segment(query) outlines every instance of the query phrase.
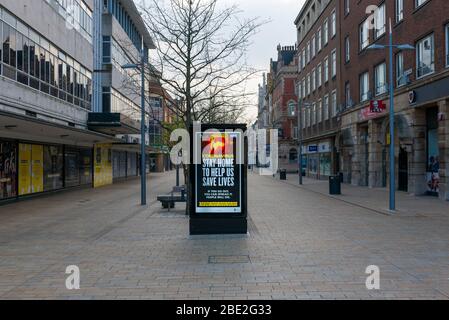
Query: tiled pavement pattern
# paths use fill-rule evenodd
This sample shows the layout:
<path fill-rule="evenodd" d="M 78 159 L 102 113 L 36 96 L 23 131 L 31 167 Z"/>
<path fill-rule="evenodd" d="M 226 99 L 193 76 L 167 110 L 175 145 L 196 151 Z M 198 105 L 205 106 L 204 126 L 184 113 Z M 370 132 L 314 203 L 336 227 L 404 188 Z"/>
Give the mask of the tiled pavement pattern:
<path fill-rule="evenodd" d="M 149 209 L 141 210 L 137 205 L 139 197 L 139 182 L 135 180 L 96 190 L 83 190 L 60 194 L 0 207 L 0 298 L 51 299 L 285 299 L 375 299 L 382 298 L 405 299 L 449 299 L 449 211 L 430 216 L 386 216 L 269 178 L 251 175 L 249 183 L 250 231 L 249 236 L 188 236 L 188 221 L 181 207 L 169 213 L 153 202 Z M 69 292 L 65 287 L 65 267 L 74 264 L 81 268 L 81 290 Z M 375 264 L 381 268 L 381 291 L 368 291 L 365 286 L 365 267 Z M 155 175 L 149 179 L 152 198 L 158 193 L 168 190 L 174 180 L 173 174 Z"/>

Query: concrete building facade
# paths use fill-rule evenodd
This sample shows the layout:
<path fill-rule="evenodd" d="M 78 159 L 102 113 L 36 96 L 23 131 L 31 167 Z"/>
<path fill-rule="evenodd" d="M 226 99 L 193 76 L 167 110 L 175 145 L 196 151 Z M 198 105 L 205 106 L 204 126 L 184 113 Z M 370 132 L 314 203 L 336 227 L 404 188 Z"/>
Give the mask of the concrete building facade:
<path fill-rule="evenodd" d="M 94 41 L 109 36 L 120 38 L 136 46 L 143 37 L 147 50 L 153 44 L 132 0 L 114 2 L 121 15 L 116 18 L 108 1 L 78 0 L 47 0 L 25 1 L 0 0 L 0 201 L 69 188 L 83 186 L 97 187 L 112 183 L 113 179 L 138 175 L 138 141 L 123 140 L 123 135 L 137 134 L 141 131 L 129 110 L 135 107 L 132 94 L 121 85 L 124 81 L 119 70 L 114 69 L 113 62 L 119 63 L 116 49 L 107 61 L 107 46 L 103 46 L 107 41 L 103 42 L 101 54 L 94 49 Z M 100 99 L 93 99 L 93 89 L 95 85 L 105 89 Z M 102 27 L 101 34 L 94 34 L 94 25 L 97 21 Z M 122 95 L 117 99 L 113 97 L 113 89 Z M 95 57 L 102 58 L 100 68 L 96 63 Z M 94 20 L 99 9 L 101 21 Z M 128 48 L 127 53 L 135 54 L 132 49 Z"/>

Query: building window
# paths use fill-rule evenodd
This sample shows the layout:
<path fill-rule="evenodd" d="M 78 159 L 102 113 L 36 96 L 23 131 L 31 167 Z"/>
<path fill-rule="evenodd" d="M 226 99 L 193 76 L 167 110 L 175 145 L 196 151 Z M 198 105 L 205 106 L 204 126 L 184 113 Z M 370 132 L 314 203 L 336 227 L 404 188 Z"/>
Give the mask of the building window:
<path fill-rule="evenodd" d="M 338 112 L 337 107 L 337 93 L 335 89 L 332 93 L 332 117 L 335 117 L 336 116 Z"/>
<path fill-rule="evenodd" d="M 311 121 L 311 125 L 315 125 L 316 123 L 316 103 L 313 103 L 312 106 Z"/>
<path fill-rule="evenodd" d="M 301 61 L 302 65 L 302 68 L 305 68 L 306 62 L 306 52 L 304 48 L 302 52 L 302 57 Z"/>
<path fill-rule="evenodd" d="M 318 88 L 322 86 L 322 67 L 321 62 L 319 65 L 318 63 L 317 70 L 317 84 Z"/>
<path fill-rule="evenodd" d="M 404 57 L 402 52 L 399 52 L 396 56 L 396 71 L 397 85 L 398 87 L 402 86 L 406 84 L 406 78 L 404 74 Z"/>
<path fill-rule="evenodd" d="M 314 35 L 311 40 L 311 54 L 312 58 L 314 58 L 316 54 L 316 39 Z"/>
<path fill-rule="evenodd" d="M 348 15 L 350 12 L 350 0 L 344 0 L 344 7 L 345 15 Z"/>
<path fill-rule="evenodd" d="M 375 81 L 375 96 L 383 94 L 387 92 L 386 83 L 386 65 L 387 64 L 383 63 L 375 67 L 375 75 L 374 73 Z"/>
<path fill-rule="evenodd" d="M 336 28 L 336 19 L 337 19 L 336 15 L 336 11 L 335 9 L 332 13 L 331 18 L 331 33 L 333 38 L 335 36 L 337 31 Z"/>
<path fill-rule="evenodd" d="M 345 39 L 345 62 L 349 62 L 350 60 L 350 39 L 348 35 Z"/>
<path fill-rule="evenodd" d="M 306 63 L 309 63 L 311 60 L 311 51 L 310 42 L 311 41 L 307 42 L 306 51 Z"/>
<path fill-rule="evenodd" d="M 327 56 L 324 61 L 324 83 L 327 83 L 329 79 L 329 60 Z"/>
<path fill-rule="evenodd" d="M 360 41 L 359 39 L 360 45 L 360 50 L 362 50 L 369 46 L 369 22 L 370 21 L 366 20 L 360 25 L 359 30 L 359 35 Z"/>
<path fill-rule="evenodd" d="M 322 32 L 321 27 L 320 27 L 317 32 L 317 50 L 319 53 L 322 49 Z"/>
<path fill-rule="evenodd" d="M 396 5 L 395 8 L 396 23 L 397 23 L 403 20 L 404 16 L 404 5 L 403 0 L 395 0 Z"/>
<path fill-rule="evenodd" d="M 422 5 L 428 1 L 429 0 L 415 0 L 415 6 L 416 8 Z"/>
<path fill-rule="evenodd" d="M 306 111 L 304 107 L 302 109 L 301 115 L 302 119 L 301 120 L 301 124 L 302 128 L 305 128 L 306 126 Z"/>
<path fill-rule="evenodd" d="M 306 94 L 306 80 L 304 79 L 302 79 L 302 85 L 301 83 L 302 90 L 301 88 L 302 93 L 302 97 L 305 98 Z"/>
<path fill-rule="evenodd" d="M 378 8 L 375 13 L 375 25 L 374 38 L 377 39 L 383 35 L 386 31 L 386 18 L 385 3 L 378 7 Z"/>
<path fill-rule="evenodd" d="M 288 105 L 289 115 L 289 116 L 294 117 L 295 115 L 296 103 L 294 101 L 290 101 Z"/>
<path fill-rule="evenodd" d="M 316 89 L 316 71 L 315 67 L 312 71 L 311 75 L 312 79 L 311 82 L 312 80 L 312 91 L 315 91 Z"/>
<path fill-rule="evenodd" d="M 417 43 L 417 53 L 416 51 L 417 59 L 417 77 L 419 78 L 425 76 L 434 72 L 435 71 L 434 54 L 434 36 L 435 35 L 431 34 Z"/>
<path fill-rule="evenodd" d="M 329 96 L 327 95 L 324 96 L 323 105 L 323 116 L 324 120 L 328 120 L 329 118 Z"/>
<path fill-rule="evenodd" d="M 17 18 L 3 9 L 0 16 L 0 60 L 3 60 L 3 64 L 0 64 L 0 72 L 4 76 L 36 90 L 82 108 L 90 110 L 91 106 L 91 97 L 92 91 L 91 80 L 92 76 L 91 72 L 77 62 L 71 57 L 61 51 L 50 42 L 26 25 L 17 20 Z"/>
<path fill-rule="evenodd" d="M 319 101 L 318 99 L 317 115 L 317 123 L 321 123 L 322 121 L 322 100 L 320 99 Z"/>
<path fill-rule="evenodd" d="M 449 24 L 448 25 L 447 24 L 445 28 L 446 38 L 446 66 L 449 67 Z"/>
<path fill-rule="evenodd" d="M 112 46 L 111 41 L 111 37 L 109 36 L 103 36 L 103 62 L 104 64 L 108 64 L 112 62 L 111 47 Z"/>
<path fill-rule="evenodd" d="M 306 82 L 307 86 L 307 91 L 306 89 L 307 95 L 309 95 L 311 91 L 311 87 L 310 72 L 307 76 L 307 84 Z"/>
<path fill-rule="evenodd" d="M 329 30 L 328 19 L 326 18 L 323 25 L 323 40 L 324 45 L 327 45 L 329 38 Z"/>
<path fill-rule="evenodd" d="M 346 82 L 345 87 L 345 104 L 347 108 L 350 107 L 352 107 L 352 101 L 351 96 L 350 83 L 348 82 Z"/>
<path fill-rule="evenodd" d="M 336 77 L 337 71 L 337 56 L 335 48 L 332 52 L 331 56 L 332 60 L 332 78 Z"/>
<path fill-rule="evenodd" d="M 367 71 L 360 76 L 360 101 L 363 102 L 367 101 L 369 98 L 369 74 Z"/>

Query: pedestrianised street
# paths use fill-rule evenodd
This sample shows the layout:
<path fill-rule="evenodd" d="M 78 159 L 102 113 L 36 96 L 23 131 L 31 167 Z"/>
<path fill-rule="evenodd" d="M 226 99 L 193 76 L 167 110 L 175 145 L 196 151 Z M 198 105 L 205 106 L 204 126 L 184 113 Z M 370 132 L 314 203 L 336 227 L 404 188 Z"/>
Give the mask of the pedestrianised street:
<path fill-rule="evenodd" d="M 289 177 L 289 183 L 282 182 L 277 178 L 249 174 L 249 235 L 189 236 L 189 219 L 185 215 L 185 207 L 179 205 L 169 211 L 156 202 L 156 195 L 169 189 L 175 179 L 174 173 L 151 174 L 148 180 L 149 206 L 139 207 L 139 180 L 132 180 L 97 189 L 84 189 L 45 196 L 0 207 L 0 299 L 293 299 L 449 299 L 449 249 L 447 204 L 434 199 L 428 200 L 431 205 L 442 206 L 419 213 L 403 210 L 392 216 L 371 208 L 371 204 L 351 203 L 350 188 L 341 197 L 330 197 L 320 192 L 317 185 L 307 181 L 301 189 L 292 181 L 295 177 Z M 80 273 L 80 290 L 67 290 L 66 283 L 68 266 L 78 266 Z M 365 273 L 369 265 L 379 267 L 380 290 L 368 290 L 366 284 L 369 274 Z M 399 194 L 400 203 L 414 203 L 415 197 Z"/>

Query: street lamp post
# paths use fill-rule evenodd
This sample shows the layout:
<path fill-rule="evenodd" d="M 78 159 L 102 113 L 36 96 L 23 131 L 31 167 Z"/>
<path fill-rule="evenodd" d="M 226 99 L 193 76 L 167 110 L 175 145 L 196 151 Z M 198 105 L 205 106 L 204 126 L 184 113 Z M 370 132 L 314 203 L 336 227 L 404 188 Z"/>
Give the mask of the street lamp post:
<path fill-rule="evenodd" d="M 302 129 L 301 106 L 301 100 L 302 102 L 301 98 L 298 102 L 298 128 L 298 140 L 299 148 L 298 152 L 299 172 L 299 184 L 302 185 L 303 185 L 302 166 Z"/>
<path fill-rule="evenodd" d="M 301 98 L 298 102 L 297 113 L 298 113 L 297 118 L 298 116 L 298 139 L 299 149 L 298 156 L 299 176 L 299 185 L 303 185 L 302 165 L 303 159 L 302 150 L 303 146 L 302 137 L 302 129 L 303 131 L 302 124 L 302 113 L 301 106 L 304 107 L 308 107 L 311 105 L 308 103 L 302 103 L 302 99 Z"/>
<path fill-rule="evenodd" d="M 146 180 L 146 150 L 145 117 L 145 63 L 145 54 L 143 42 L 142 41 L 141 55 L 141 59 L 140 64 L 127 64 L 121 67 L 124 69 L 136 69 L 140 71 L 141 75 L 141 205 L 144 206 L 147 204 Z"/>
<path fill-rule="evenodd" d="M 389 208 L 393 213 L 396 209 L 396 195 L 395 191 L 396 187 L 395 166 L 395 122 L 394 99 L 394 82 L 393 70 L 394 66 L 393 61 L 393 49 L 395 48 L 401 50 L 415 50 L 415 47 L 407 44 L 399 45 L 394 45 L 393 41 L 392 22 L 390 17 L 389 22 L 389 45 L 384 45 L 374 44 L 366 48 L 370 50 L 387 49 L 388 47 L 389 53 L 389 92 L 390 108 L 389 112 L 390 124 L 390 154 L 389 158 L 390 172 L 390 181 L 389 204 Z"/>

